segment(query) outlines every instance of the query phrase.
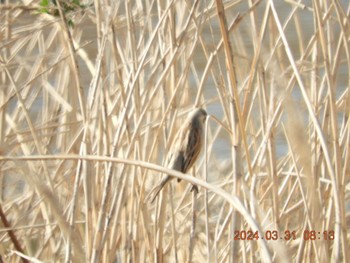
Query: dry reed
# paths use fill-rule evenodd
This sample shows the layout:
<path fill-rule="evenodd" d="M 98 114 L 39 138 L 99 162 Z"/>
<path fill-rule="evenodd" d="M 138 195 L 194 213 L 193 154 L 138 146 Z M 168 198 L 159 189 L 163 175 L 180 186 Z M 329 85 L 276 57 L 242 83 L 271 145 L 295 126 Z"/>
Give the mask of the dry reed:
<path fill-rule="evenodd" d="M 8 1 L 0 5 L 0 164 L 0 261 L 13 262 L 297 262 L 350 262 L 349 246 L 350 238 L 350 160 L 349 27 L 350 5 L 344 1 L 259 1 L 172 1 L 95 1 L 89 6 L 66 13 L 63 0 L 51 6 L 58 16 L 37 13 L 39 1 L 18 4 Z M 182 120 L 193 106 L 202 106 L 211 115 L 206 126 L 205 150 L 188 176 L 161 166 L 172 139 Z M 173 182 L 154 205 L 144 200 L 152 186 L 158 182 L 163 172 L 184 179 L 180 184 Z M 199 185 L 199 194 L 189 192 L 190 183 Z M 249 241 L 248 231 L 254 234 Z"/>

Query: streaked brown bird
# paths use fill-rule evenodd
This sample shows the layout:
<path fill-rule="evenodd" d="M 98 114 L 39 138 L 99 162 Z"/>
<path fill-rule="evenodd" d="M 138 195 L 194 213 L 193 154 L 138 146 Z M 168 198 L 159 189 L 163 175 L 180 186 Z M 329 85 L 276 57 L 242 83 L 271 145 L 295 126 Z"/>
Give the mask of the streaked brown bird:
<path fill-rule="evenodd" d="M 169 152 L 168 157 L 167 167 L 183 173 L 186 173 L 192 166 L 197 159 L 200 153 L 202 146 L 204 138 L 204 125 L 207 115 L 206 110 L 199 108 L 195 108 L 189 115 L 185 122 L 177 133 Z M 163 188 L 173 177 L 167 174 L 161 181 L 158 185 L 153 188 L 148 196 L 152 203 Z M 182 180 L 179 178 L 178 182 Z"/>

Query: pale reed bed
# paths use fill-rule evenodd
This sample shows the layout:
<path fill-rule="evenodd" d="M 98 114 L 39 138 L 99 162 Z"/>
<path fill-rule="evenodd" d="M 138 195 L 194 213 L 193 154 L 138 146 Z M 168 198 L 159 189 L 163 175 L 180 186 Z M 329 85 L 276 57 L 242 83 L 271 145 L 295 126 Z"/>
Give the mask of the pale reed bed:
<path fill-rule="evenodd" d="M 0 257 L 5 262 L 344 262 L 350 262 L 350 178 L 349 72 L 350 64 L 349 41 L 349 4 L 344 1 L 220 1 L 111 1 L 97 0 L 91 3 L 68 10 L 66 1 L 49 2 L 49 14 L 40 14 L 39 1 L 0 4 L 0 166 Z M 205 143 L 199 159 L 187 175 L 168 169 L 162 165 L 177 130 L 193 106 L 204 107 L 210 116 L 206 123 Z M 161 174 L 170 174 L 184 180 L 178 184 L 173 180 L 155 203 L 147 202 L 146 195 L 161 179 Z M 199 186 L 198 194 L 189 191 L 191 183 Z"/>

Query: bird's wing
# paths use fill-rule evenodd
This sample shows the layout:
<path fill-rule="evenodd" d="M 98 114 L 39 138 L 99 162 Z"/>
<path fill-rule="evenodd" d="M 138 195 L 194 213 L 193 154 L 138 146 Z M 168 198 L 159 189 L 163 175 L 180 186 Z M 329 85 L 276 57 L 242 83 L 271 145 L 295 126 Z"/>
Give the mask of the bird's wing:
<path fill-rule="evenodd" d="M 187 145 L 187 140 L 188 136 L 187 133 L 188 129 L 184 126 L 188 126 L 187 125 L 183 125 L 180 129 L 176 135 L 170 148 L 171 150 L 167 158 L 167 167 L 182 172 L 182 164 L 184 160 L 184 154 L 185 148 L 184 150 L 183 144 L 186 143 Z"/>
<path fill-rule="evenodd" d="M 183 173 L 185 173 L 190 169 L 197 158 L 200 152 L 201 142 L 201 134 L 197 131 L 199 130 L 192 129 L 188 129 L 188 134 L 186 140 L 185 139 L 186 143 L 187 144 L 183 145 L 185 149 L 184 154 L 184 160 L 182 170 Z"/>

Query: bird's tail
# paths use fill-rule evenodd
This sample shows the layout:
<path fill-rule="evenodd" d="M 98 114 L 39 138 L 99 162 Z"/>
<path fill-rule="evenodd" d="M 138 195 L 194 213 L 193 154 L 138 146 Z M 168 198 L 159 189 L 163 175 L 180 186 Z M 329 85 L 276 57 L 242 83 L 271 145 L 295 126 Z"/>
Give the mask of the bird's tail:
<path fill-rule="evenodd" d="M 163 188 L 167 183 L 167 182 L 173 178 L 168 175 L 167 175 L 159 184 L 152 189 L 148 195 L 147 194 L 146 200 L 150 200 L 151 203 L 153 203 L 155 199 Z"/>

